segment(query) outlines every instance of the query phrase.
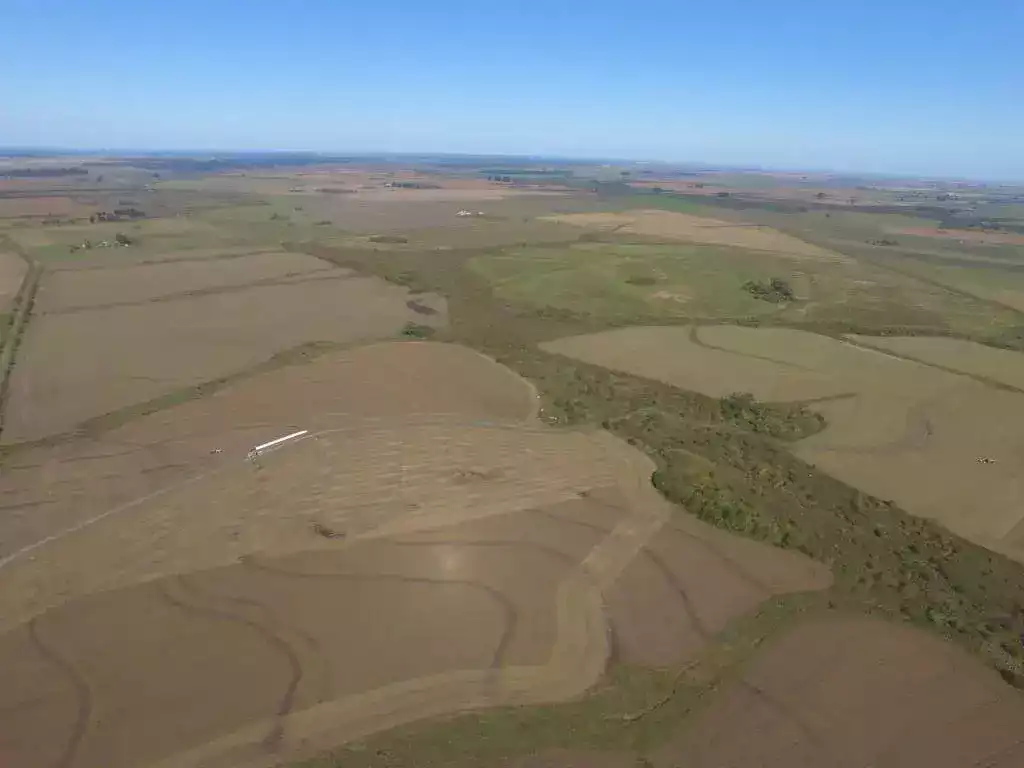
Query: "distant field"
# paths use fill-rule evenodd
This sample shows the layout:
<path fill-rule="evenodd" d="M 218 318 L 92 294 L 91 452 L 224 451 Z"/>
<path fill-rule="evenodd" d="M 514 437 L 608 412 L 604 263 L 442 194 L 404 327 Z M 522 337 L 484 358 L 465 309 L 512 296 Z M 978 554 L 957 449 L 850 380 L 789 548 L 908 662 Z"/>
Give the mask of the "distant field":
<path fill-rule="evenodd" d="M 213 255 L 200 261 L 167 261 L 156 263 L 115 267 L 56 271 L 50 273 L 40 287 L 37 297 L 37 311 L 44 314 L 82 308 L 144 302 L 164 297 L 193 292 L 206 293 L 258 283 L 274 282 L 301 276 L 308 277 L 316 273 L 331 271 L 337 276 L 337 269 L 309 256 L 284 252 L 268 252 L 240 255 L 229 252 Z"/>
<path fill-rule="evenodd" d="M 994 310 L 980 299 L 953 293 L 939 286 L 862 262 L 819 262 L 812 267 L 776 254 L 731 247 L 685 244 L 607 243 L 579 243 L 567 246 L 513 248 L 472 258 L 470 268 L 488 280 L 501 298 L 533 307 L 553 307 L 617 322 L 628 320 L 646 323 L 679 318 L 768 318 L 803 323 L 860 323 L 875 327 L 951 327 L 959 330 L 989 332 L 1013 325 L 1019 320 L 1015 312 Z M 762 283 L 780 277 L 791 285 L 796 301 L 775 303 L 755 298 L 743 285 L 749 281 Z"/>
<path fill-rule="evenodd" d="M 793 264 L 729 249 L 682 244 L 674 246 L 584 243 L 567 247 L 514 249 L 473 259 L 469 266 L 492 284 L 500 297 L 532 306 L 549 306 L 610 318 L 646 317 L 741 316 L 778 313 L 779 306 L 758 300 L 742 289 L 743 282 L 781 276 L 791 280 L 798 295 L 806 295 L 809 285 L 799 274 L 793 275 Z"/>
<path fill-rule="evenodd" d="M 0 315 L 10 312 L 13 303 L 20 289 L 28 268 L 25 260 L 16 254 L 3 251 L 0 244 Z"/>
<path fill-rule="evenodd" d="M 661 210 L 632 210 L 619 213 L 578 214 L 552 217 L 557 221 L 595 229 L 683 240 L 705 244 L 737 247 L 780 254 L 796 259 L 807 258 L 843 262 L 844 257 L 772 229 L 753 224 L 744 224 Z"/>
<path fill-rule="evenodd" d="M 284 765 L 331 748 L 308 768 L 535 768 L 669 766 L 979 763 L 1015 767 L 1024 702 L 1005 682 L 1024 689 L 1024 355 L 995 346 L 1024 348 L 1024 247 L 1008 237 L 947 237 L 939 227 L 1024 217 L 1012 190 L 909 185 L 820 174 L 702 171 L 649 164 L 530 162 L 476 158 L 305 158 L 271 155 L 40 160 L 40 172 L 0 181 L 0 326 L 29 260 L 41 279 L 13 353 L 0 436 L 0 754 L 23 768 Z M 143 217 L 88 223 L 87 214 L 132 205 Z M 251 448 L 300 429 L 306 435 L 256 456 Z"/>
<path fill-rule="evenodd" d="M 547 350 L 719 397 L 742 390 L 765 400 L 821 400 L 812 406 L 826 416 L 828 428 L 796 445 L 795 453 L 835 476 L 880 498 L 892 499 L 911 512 L 936 519 L 967 538 L 1024 560 L 1024 516 L 1018 502 L 1024 492 L 1024 395 L 994 388 L 984 382 L 823 336 L 790 330 L 709 326 L 697 328 L 630 328 L 545 343 Z M 983 373 L 992 379 L 1018 378 L 1024 367 L 1024 354 L 976 348 L 970 358 L 960 356 L 955 366 L 970 374 Z M 948 365 L 956 344 L 944 339 L 871 340 L 871 346 L 919 351 L 919 359 Z M 980 463 L 978 458 L 993 458 L 993 463 Z M 987 499 L 981 508 L 972 500 Z"/>
<path fill-rule="evenodd" d="M 313 273 L 309 281 L 260 286 L 203 295 L 60 314 L 42 314 L 32 320 L 19 353 L 19 361 L 11 381 L 10 405 L 4 433 L 5 442 L 35 439 L 74 428 L 79 422 L 258 364 L 279 352 L 310 341 L 350 342 L 396 336 L 407 323 L 442 325 L 444 304 L 428 296 L 418 296 L 417 302 L 436 305 L 439 315 L 426 318 L 407 307 L 408 291 L 372 278 L 353 277 L 338 271 Z M 91 285 L 88 296 L 111 295 L 100 285 Z M 68 304 L 77 300 L 71 294 L 63 299 Z"/>

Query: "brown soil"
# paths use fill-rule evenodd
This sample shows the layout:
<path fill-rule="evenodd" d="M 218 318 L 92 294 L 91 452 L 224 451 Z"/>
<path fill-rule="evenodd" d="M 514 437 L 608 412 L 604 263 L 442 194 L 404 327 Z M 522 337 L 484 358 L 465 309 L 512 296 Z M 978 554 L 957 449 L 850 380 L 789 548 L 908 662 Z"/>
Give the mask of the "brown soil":
<path fill-rule="evenodd" d="M 103 269 L 54 271 L 45 277 L 38 293 L 33 313 L 42 314 L 85 308 L 142 303 L 156 299 L 179 298 L 187 294 L 214 293 L 221 289 L 278 281 L 291 277 L 326 271 L 333 268 L 312 257 L 284 252 L 266 252 L 230 258 L 178 261 Z"/>
<path fill-rule="evenodd" d="M 291 365 L 248 378 L 208 395 L 118 425 L 97 423 L 94 433 L 55 446 L 43 445 L 20 451 L 6 462 L 0 477 L 0 559 L 49 535 L 71 528 L 98 514 L 172 486 L 196 474 L 241 461 L 251 447 L 299 429 L 375 423 L 396 428 L 408 423 L 453 422 L 462 425 L 493 421 L 505 423 L 527 420 L 536 408 L 535 397 L 525 382 L 481 355 L 463 347 L 425 342 L 381 343 L 323 355 L 302 365 Z M 303 395 L 282 397 L 283 392 Z"/>
<path fill-rule="evenodd" d="M 330 273 L 313 273 L 307 279 L 185 297 L 174 300 L 100 307 L 69 314 L 43 314 L 33 320 L 25 333 L 13 374 L 3 438 L 8 444 L 68 431 L 85 420 L 257 365 L 283 350 L 312 341 L 345 343 L 397 335 L 407 323 L 444 325 L 445 313 L 427 319 L 407 308 L 408 291 L 373 278 L 353 277 L 336 270 Z M 443 310 L 444 304 L 437 297 L 420 296 L 417 300 Z"/>
<path fill-rule="evenodd" d="M 530 704 L 576 696 L 596 682 L 612 653 L 606 622 L 625 638 L 635 621 L 656 622 L 654 607 L 615 609 L 631 602 L 617 578 L 649 543 L 651 556 L 684 560 L 670 573 L 681 594 L 693 595 L 696 625 L 713 630 L 772 594 L 827 586 L 827 570 L 802 558 L 729 537 L 694 520 L 683 521 L 667 543 L 658 534 L 673 511 L 647 480 L 654 465 L 636 451 L 603 432 L 554 430 L 533 423 L 534 394 L 522 381 L 475 353 L 438 344 L 390 344 L 354 351 L 309 375 L 318 367 L 278 370 L 215 395 L 132 423 L 103 437 L 111 447 L 149 434 L 149 442 L 180 440 L 200 423 L 204 430 L 223 429 L 244 414 L 270 421 L 290 377 L 311 378 L 308 399 L 299 385 L 290 388 L 317 434 L 246 463 L 239 452 L 216 458 L 198 476 L 161 494 L 78 522 L 77 529 L 40 531 L 52 537 L 5 560 L 0 657 L 20 669 L 16 685 L 0 690 L 0 710 L 19 709 L 18 734 L 3 735 L 25 768 L 47 765 L 53 754 L 78 767 L 268 765 L 344 742 L 411 719 L 494 704 Z M 70 462 L 50 465 L 37 481 L 79 483 L 96 508 L 120 478 Z M 642 659 L 653 655 L 641 633 L 619 648 Z M 342 395 L 328 388 L 346 381 L 345 368 L 363 377 Z M 44 731 L 60 746 L 48 753 L 32 745 Z M 504 421 L 465 423 L 475 413 Z M 601 593 L 612 596 L 606 618 Z"/>
<path fill-rule="evenodd" d="M 1024 764 L 1024 745 L 1019 724 L 1024 723 L 1024 699 L 957 648 L 911 629 L 862 617 L 806 623 L 770 646 L 741 678 L 713 699 L 709 707 L 673 743 L 648 756 L 655 768 L 736 766 L 801 767 L 870 765 L 880 768 L 957 768 L 971 764 L 1005 768 Z"/>
<path fill-rule="evenodd" d="M 625 663 L 656 667 L 676 667 L 694 658 L 735 618 L 750 612 L 772 596 L 812 589 L 824 589 L 831 583 L 828 569 L 801 556 L 778 549 L 764 547 L 716 529 L 689 516 L 680 516 L 660 531 L 629 566 L 607 595 L 619 660 Z"/>
<path fill-rule="evenodd" d="M 552 220 L 584 227 L 718 245 L 732 246 L 776 253 L 797 258 L 824 259 L 830 261 L 846 261 L 844 257 L 765 226 L 733 222 L 661 210 L 632 210 L 619 213 L 587 213 L 553 216 Z"/>
<path fill-rule="evenodd" d="M 948 339 L 869 339 L 850 336 L 850 342 L 790 329 L 756 329 L 727 326 L 703 326 L 699 328 L 628 328 L 563 339 L 541 345 L 544 349 L 718 397 L 745 390 L 766 401 L 807 401 L 827 419 L 827 429 L 793 446 L 795 454 L 878 498 L 894 500 L 910 512 L 942 522 L 946 527 L 982 545 L 1024 561 L 1024 519 L 1018 501 L 1024 494 L 1024 476 L 1019 470 L 1024 458 L 1024 393 L 1017 387 L 1024 364 L 1024 355 Z M 920 363 L 881 351 L 890 349 Z M 987 501 L 981 510 L 976 503 L 981 497 Z"/>
<path fill-rule="evenodd" d="M 635 756 L 628 754 L 618 754 L 586 750 L 550 749 L 539 753 L 506 761 L 496 762 L 487 768 L 639 768 Z"/>
<path fill-rule="evenodd" d="M 51 216 L 63 218 L 88 216 L 95 211 L 95 206 L 83 204 L 70 197 L 62 196 L 41 195 L 37 197 L 16 197 L 0 199 L 0 219 L 6 218 L 29 217 L 46 217 Z"/>

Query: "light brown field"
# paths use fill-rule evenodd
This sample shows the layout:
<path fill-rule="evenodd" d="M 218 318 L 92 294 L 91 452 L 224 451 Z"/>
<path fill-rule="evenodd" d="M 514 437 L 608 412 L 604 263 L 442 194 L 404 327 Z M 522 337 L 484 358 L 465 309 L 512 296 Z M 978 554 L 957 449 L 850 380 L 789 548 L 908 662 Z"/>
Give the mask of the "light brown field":
<path fill-rule="evenodd" d="M 0 313 L 7 313 L 11 311 L 12 305 L 20 289 L 28 270 L 27 262 L 15 253 L 0 251 Z"/>
<path fill-rule="evenodd" d="M 709 244 L 731 246 L 776 253 L 798 259 L 807 258 L 831 261 L 846 261 L 845 257 L 765 226 L 733 222 L 662 210 L 632 210 L 619 213 L 586 213 L 552 216 L 552 220 L 584 227 Z"/>
<path fill-rule="evenodd" d="M 848 337 L 862 345 L 873 347 L 928 364 L 953 370 L 1001 383 L 1024 391 L 1024 356 L 1016 352 L 991 347 L 974 342 L 951 338 L 931 337 L 877 337 L 852 335 Z"/>
<path fill-rule="evenodd" d="M 210 292 L 249 284 L 274 282 L 297 276 L 309 277 L 314 273 L 333 271 L 337 276 L 337 269 L 305 254 L 282 252 L 264 252 L 228 258 L 213 257 L 197 263 L 168 260 L 162 263 L 123 266 L 101 269 L 53 271 L 45 276 L 37 295 L 34 311 L 44 314 L 84 308 L 144 302 L 194 292 Z"/>
<path fill-rule="evenodd" d="M 67 764 L 82 768 L 269 766 L 415 719 L 485 706 L 553 702 L 578 695 L 600 677 L 609 658 L 609 624 L 632 659 L 648 662 L 689 657 L 720 625 L 771 595 L 828 585 L 828 570 L 800 556 L 736 539 L 692 519 L 668 523 L 674 509 L 649 486 L 652 464 L 643 454 L 601 431 L 551 430 L 534 419 L 536 395 L 525 382 L 475 352 L 438 343 L 390 343 L 355 350 L 239 383 L 206 400 L 190 402 L 121 427 L 97 441 L 71 441 L 58 459 L 21 455 L 22 469 L 0 476 L 6 494 L 27 486 L 60 488 L 79 503 L 65 505 L 66 521 L 52 511 L 37 545 L 19 548 L 0 561 L 5 588 L 0 597 L 0 665 L 15 671 L 0 689 L 0 747 L 21 768 Z M 192 478 L 122 508 L 105 506 L 142 453 L 152 461 L 187 463 Z M 299 425 L 314 435 L 247 463 L 243 446 Z M 663 592 L 686 614 L 665 632 L 657 628 L 665 612 L 634 590 Z"/>
<path fill-rule="evenodd" d="M 741 678 L 719 694 L 675 741 L 648 756 L 655 768 L 683 766 L 690 768 L 818 768 L 822 766 L 872 766 L 876 768 L 960 768 L 967 765 L 1011 768 L 1024 764 L 1024 745 L 1019 724 L 1024 723 L 1024 698 L 964 652 L 917 630 L 865 618 L 845 618 L 805 623 L 766 648 Z"/>
<path fill-rule="evenodd" d="M 990 386 L 989 380 L 1013 382 L 1024 362 L 1020 354 L 979 348 L 958 363 L 962 375 L 860 345 L 860 340 L 843 341 L 795 330 L 707 326 L 696 328 L 631 328 L 560 340 L 542 345 L 546 350 L 658 380 L 715 397 L 743 390 L 762 400 L 807 401 L 829 421 L 825 430 L 793 446 L 796 454 L 834 476 L 880 498 L 893 500 L 914 514 L 937 520 L 955 532 L 985 546 L 1024 561 L 1024 514 L 1019 503 L 1024 490 L 1024 394 Z M 950 347 L 915 338 L 910 346 L 933 351 L 920 355 L 924 362 L 947 363 Z M 890 340 L 874 339 L 871 346 L 888 344 Z"/>
<path fill-rule="evenodd" d="M 331 273 L 314 273 L 306 280 L 180 298 L 35 317 L 27 328 L 13 374 L 4 433 L 5 443 L 29 440 L 70 430 L 82 421 L 262 363 L 274 354 L 304 343 L 319 341 L 347 343 L 397 335 L 406 323 L 434 325 L 445 323 L 444 303 L 436 297 L 421 295 L 416 300 L 439 309 L 437 316 L 422 316 L 407 306 L 408 291 L 374 278 L 353 277 L 337 270 Z"/>
<path fill-rule="evenodd" d="M 42 195 L 33 197 L 0 197 L 0 218 L 37 217 L 78 217 L 87 216 L 95 211 L 95 207 L 80 202 L 71 197 L 55 195 Z"/>

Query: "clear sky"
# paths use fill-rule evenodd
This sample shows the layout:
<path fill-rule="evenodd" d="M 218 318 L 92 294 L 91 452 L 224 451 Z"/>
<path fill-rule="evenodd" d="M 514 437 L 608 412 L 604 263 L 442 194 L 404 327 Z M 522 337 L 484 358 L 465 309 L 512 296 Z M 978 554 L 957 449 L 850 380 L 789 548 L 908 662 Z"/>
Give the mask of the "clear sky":
<path fill-rule="evenodd" d="M 0 0 L 0 146 L 314 150 L 496 153 L 627 158 L 1017 179 L 1024 180 L 1024 0 L 721 0 L 697 3 L 675 0 L 152 0 Z"/>

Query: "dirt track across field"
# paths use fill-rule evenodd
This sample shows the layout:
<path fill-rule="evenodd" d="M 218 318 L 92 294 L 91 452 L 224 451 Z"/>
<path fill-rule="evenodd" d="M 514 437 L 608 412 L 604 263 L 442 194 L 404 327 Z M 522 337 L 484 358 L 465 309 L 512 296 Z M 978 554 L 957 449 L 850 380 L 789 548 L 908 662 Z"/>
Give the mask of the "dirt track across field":
<path fill-rule="evenodd" d="M 18 671 L 0 691 L 0 710 L 17 714 L 0 725 L 0 752 L 24 768 L 74 765 L 78 768 L 269 766 L 415 719 L 490 705 L 540 703 L 578 696 L 597 680 L 607 664 L 613 634 L 630 660 L 670 664 L 696 653 L 724 623 L 775 594 L 828 586 L 828 570 L 798 555 L 739 540 L 690 518 L 672 521 L 674 509 L 650 487 L 650 460 L 605 432 L 552 430 L 534 421 L 535 394 L 507 370 L 467 349 L 431 343 L 393 343 L 356 350 L 300 368 L 276 371 L 121 428 L 82 450 L 121 446 L 122 456 L 97 456 L 100 465 L 77 461 L 70 447 L 63 460 L 32 465 L 29 456 L 8 484 L 60 484 L 96 513 L 83 520 L 81 508 L 49 509 L 50 531 L 33 528 L 42 543 L 21 546 L 4 560 L 0 665 Z M 125 470 L 150 451 L 189 464 L 193 479 L 121 507 L 101 507 Z M 295 424 L 314 434 L 250 463 L 243 458 L 247 441 L 287 432 Z M 198 446 L 223 446 L 224 454 L 199 453 Z"/>

